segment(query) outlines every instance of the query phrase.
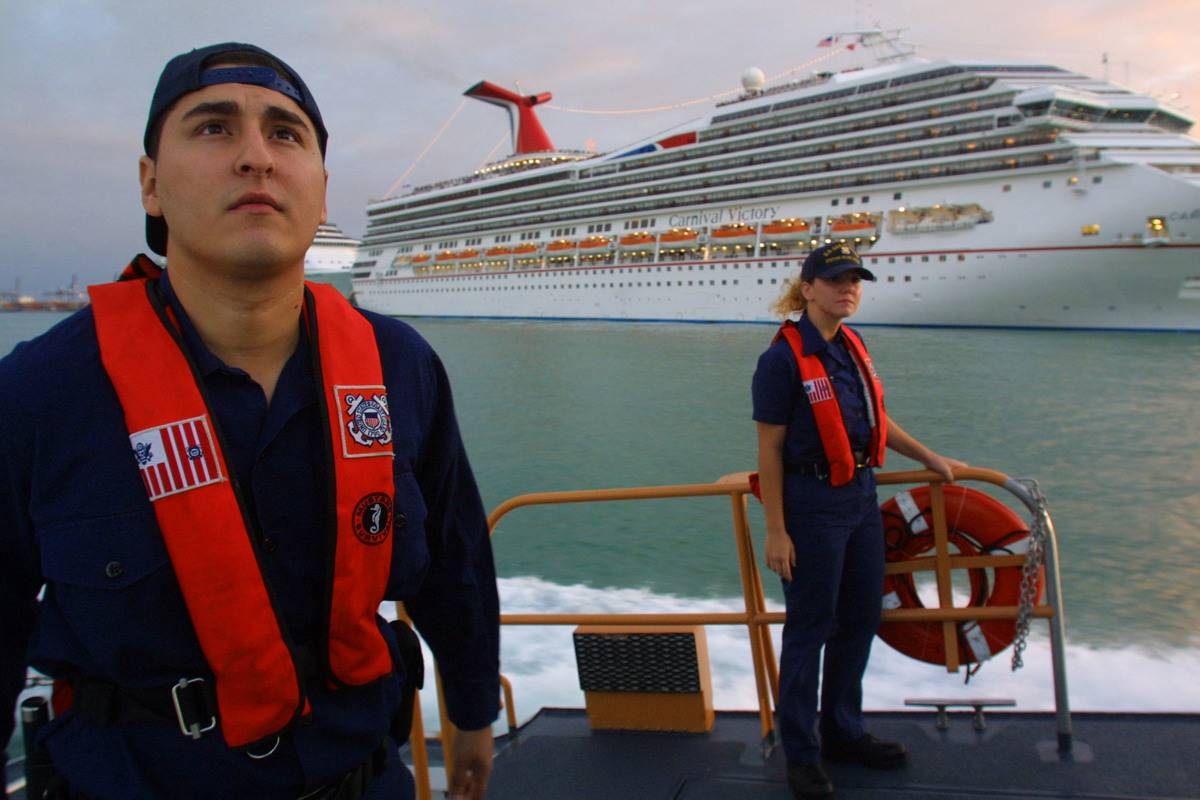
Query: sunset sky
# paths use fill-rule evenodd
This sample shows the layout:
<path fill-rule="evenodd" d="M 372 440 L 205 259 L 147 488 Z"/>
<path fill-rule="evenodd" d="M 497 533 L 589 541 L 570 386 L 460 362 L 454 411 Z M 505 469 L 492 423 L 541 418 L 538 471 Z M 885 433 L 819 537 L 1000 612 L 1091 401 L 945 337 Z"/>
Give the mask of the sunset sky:
<path fill-rule="evenodd" d="M 0 287 L 35 292 L 68 282 L 75 273 L 84 284 L 106 280 L 144 245 L 136 166 L 151 92 L 165 60 L 190 48 L 232 39 L 257 43 L 285 59 L 303 76 L 317 99 L 331 134 L 328 157 L 330 218 L 355 238 L 364 232 L 366 199 L 381 196 L 403 175 L 413 185 L 463 174 L 510 152 L 507 118 L 500 109 L 470 100 L 418 165 L 413 162 L 460 105 L 462 91 L 482 78 L 529 93 L 551 91 L 555 98 L 540 118 L 556 146 L 610 150 L 707 113 L 710 103 L 640 114 L 582 114 L 559 109 L 615 111 L 676 105 L 735 89 L 745 68 L 756 65 L 771 77 L 830 52 L 815 45 L 828 34 L 874 25 L 906 27 L 905 38 L 927 59 L 1036 60 L 1103 76 L 1102 54 L 1107 53 L 1109 79 L 1163 99 L 1193 118 L 1200 116 L 1200 50 L 1194 45 L 1200 17 L 1198 0 L 1011 0 L 1004 2 L 909 0 L 821 4 L 809 2 L 583 2 L 427 3 L 355 0 L 333 3 L 232 2 L 42 2 L 5 5 L 0 44 L 0 118 L 5 146 L 0 152 L 0 218 L 3 222 Z M 851 66 L 846 53 L 796 72 Z"/>

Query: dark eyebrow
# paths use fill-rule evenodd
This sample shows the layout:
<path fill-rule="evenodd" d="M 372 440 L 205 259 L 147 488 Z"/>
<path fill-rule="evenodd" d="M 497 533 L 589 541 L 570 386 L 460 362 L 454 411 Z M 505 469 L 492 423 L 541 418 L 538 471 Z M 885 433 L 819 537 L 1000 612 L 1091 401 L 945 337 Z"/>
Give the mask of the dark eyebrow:
<path fill-rule="evenodd" d="M 199 116 L 235 116 L 241 111 L 238 103 L 234 101 L 210 101 L 197 104 L 183 115 L 183 120 Z M 311 132 L 311 128 L 303 118 L 290 110 L 279 106 L 271 105 L 266 108 L 265 116 L 268 120 L 276 122 L 284 122 L 299 126 Z"/>
<path fill-rule="evenodd" d="M 184 114 L 182 118 L 184 120 L 198 116 L 212 115 L 223 116 L 231 116 L 236 115 L 239 111 L 239 105 L 233 101 L 217 101 L 213 102 L 202 102 L 195 106 Z"/>
<path fill-rule="evenodd" d="M 266 114 L 267 119 L 278 122 L 285 122 L 302 127 L 306 130 L 311 131 L 311 128 L 303 118 L 295 113 L 285 108 L 273 105 L 267 107 Z"/>

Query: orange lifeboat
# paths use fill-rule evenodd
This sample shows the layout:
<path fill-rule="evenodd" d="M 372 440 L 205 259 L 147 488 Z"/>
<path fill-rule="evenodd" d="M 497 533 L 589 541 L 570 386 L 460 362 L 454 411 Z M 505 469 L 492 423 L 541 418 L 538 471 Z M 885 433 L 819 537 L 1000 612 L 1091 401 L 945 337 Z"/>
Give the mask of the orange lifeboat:
<path fill-rule="evenodd" d="M 622 249 L 627 249 L 638 250 L 652 247 L 657 239 L 653 234 L 646 232 L 637 232 L 623 236 L 619 240 L 619 244 Z"/>
<path fill-rule="evenodd" d="M 699 236 L 698 232 L 693 229 L 687 228 L 674 228 L 660 235 L 660 242 L 664 244 L 691 244 L 695 243 Z"/>
<path fill-rule="evenodd" d="M 430 260 L 430 255 L 426 253 L 423 253 L 412 256 L 411 261 L 415 264 L 420 264 L 426 262 Z"/>
<path fill-rule="evenodd" d="M 609 238 L 601 236 L 590 236 L 579 242 L 579 247 L 585 249 L 593 249 L 606 247 L 612 242 Z"/>
<path fill-rule="evenodd" d="M 722 226 L 713 230 L 710 234 L 710 238 L 714 243 L 730 245 L 741 244 L 753 244 L 756 237 L 755 227 L 744 224 L 732 224 Z"/>
<path fill-rule="evenodd" d="M 578 242 L 562 239 L 551 242 L 546 246 L 546 250 L 552 252 L 559 251 L 574 250 L 578 247 Z"/>
<path fill-rule="evenodd" d="M 444 251 L 437 254 L 435 260 L 439 262 L 445 262 L 457 259 L 458 255 L 455 251 Z"/>
<path fill-rule="evenodd" d="M 526 243 L 515 246 L 511 249 L 511 253 L 518 255 L 533 253 L 537 251 L 537 245 Z"/>
<path fill-rule="evenodd" d="M 505 256 L 512 253 L 514 249 L 504 246 L 491 247 L 486 252 L 486 256 Z"/>
<path fill-rule="evenodd" d="M 840 232 L 874 231 L 876 227 L 874 223 L 867 221 L 834 221 L 831 226 L 831 232 Z"/>
<path fill-rule="evenodd" d="M 791 218 L 784 218 L 775 220 L 763 226 L 763 238 L 768 241 L 793 241 L 807 238 L 809 231 L 809 226 L 807 222 L 801 219 Z"/>
<path fill-rule="evenodd" d="M 469 249 L 467 250 L 460 251 L 453 256 L 458 260 L 468 260 L 476 258 L 479 256 L 479 251 L 475 249 Z"/>

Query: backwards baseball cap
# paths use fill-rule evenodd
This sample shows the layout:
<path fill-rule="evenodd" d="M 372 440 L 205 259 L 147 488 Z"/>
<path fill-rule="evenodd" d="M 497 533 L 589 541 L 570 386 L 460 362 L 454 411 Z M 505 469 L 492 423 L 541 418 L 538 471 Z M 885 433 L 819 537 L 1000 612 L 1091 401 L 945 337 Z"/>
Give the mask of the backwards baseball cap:
<path fill-rule="evenodd" d="M 855 250 L 848 244 L 841 242 L 822 245 L 811 252 L 803 264 L 800 277 L 801 281 L 812 283 L 815 278 L 833 279 L 840 275 L 853 270 L 858 272 L 867 280 L 875 281 L 876 277 L 871 271 L 862 266 L 862 260 Z"/>
<path fill-rule="evenodd" d="M 149 155 L 152 139 L 161 120 L 180 98 L 207 86 L 226 83 L 237 83 L 255 85 L 276 91 L 290 98 L 307 114 L 315 130 L 322 159 L 325 155 L 328 135 L 315 100 L 298 73 L 280 59 L 259 47 L 243 43 L 229 42 L 196 49 L 172 58 L 163 69 L 153 95 L 143 140 L 145 151 Z M 166 255 L 167 227 L 164 217 L 146 216 L 146 237 L 149 248 L 160 255 Z M 220 63 L 224 55 L 236 62 L 243 54 L 256 54 L 282 67 L 282 74 L 273 67 L 255 65 L 209 68 L 210 64 Z"/>

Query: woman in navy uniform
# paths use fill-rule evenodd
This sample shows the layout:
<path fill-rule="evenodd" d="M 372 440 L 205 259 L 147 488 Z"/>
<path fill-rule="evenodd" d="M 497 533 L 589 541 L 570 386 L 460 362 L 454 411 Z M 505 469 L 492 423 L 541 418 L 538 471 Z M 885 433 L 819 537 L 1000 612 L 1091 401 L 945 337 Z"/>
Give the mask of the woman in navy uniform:
<path fill-rule="evenodd" d="M 862 296 L 862 279 L 876 280 L 849 245 L 833 242 L 813 251 L 774 309 L 787 318 L 770 348 L 760 356 L 753 381 L 753 405 L 758 434 L 758 470 L 767 528 L 765 553 L 768 567 L 781 576 L 787 605 L 780 666 L 779 728 L 788 763 L 788 782 L 796 798 L 832 797 L 834 789 L 820 759 L 850 761 L 881 769 L 898 768 L 908 761 L 904 745 L 878 739 L 865 731 L 862 714 L 862 678 L 880 618 L 884 559 L 884 539 L 872 467 L 881 466 L 885 446 L 921 463 L 948 481 L 963 463 L 940 456 L 920 443 L 886 415 L 881 384 L 860 337 L 841 323 L 856 311 Z M 825 651 L 818 734 L 817 699 L 818 673 L 822 646 Z"/>

